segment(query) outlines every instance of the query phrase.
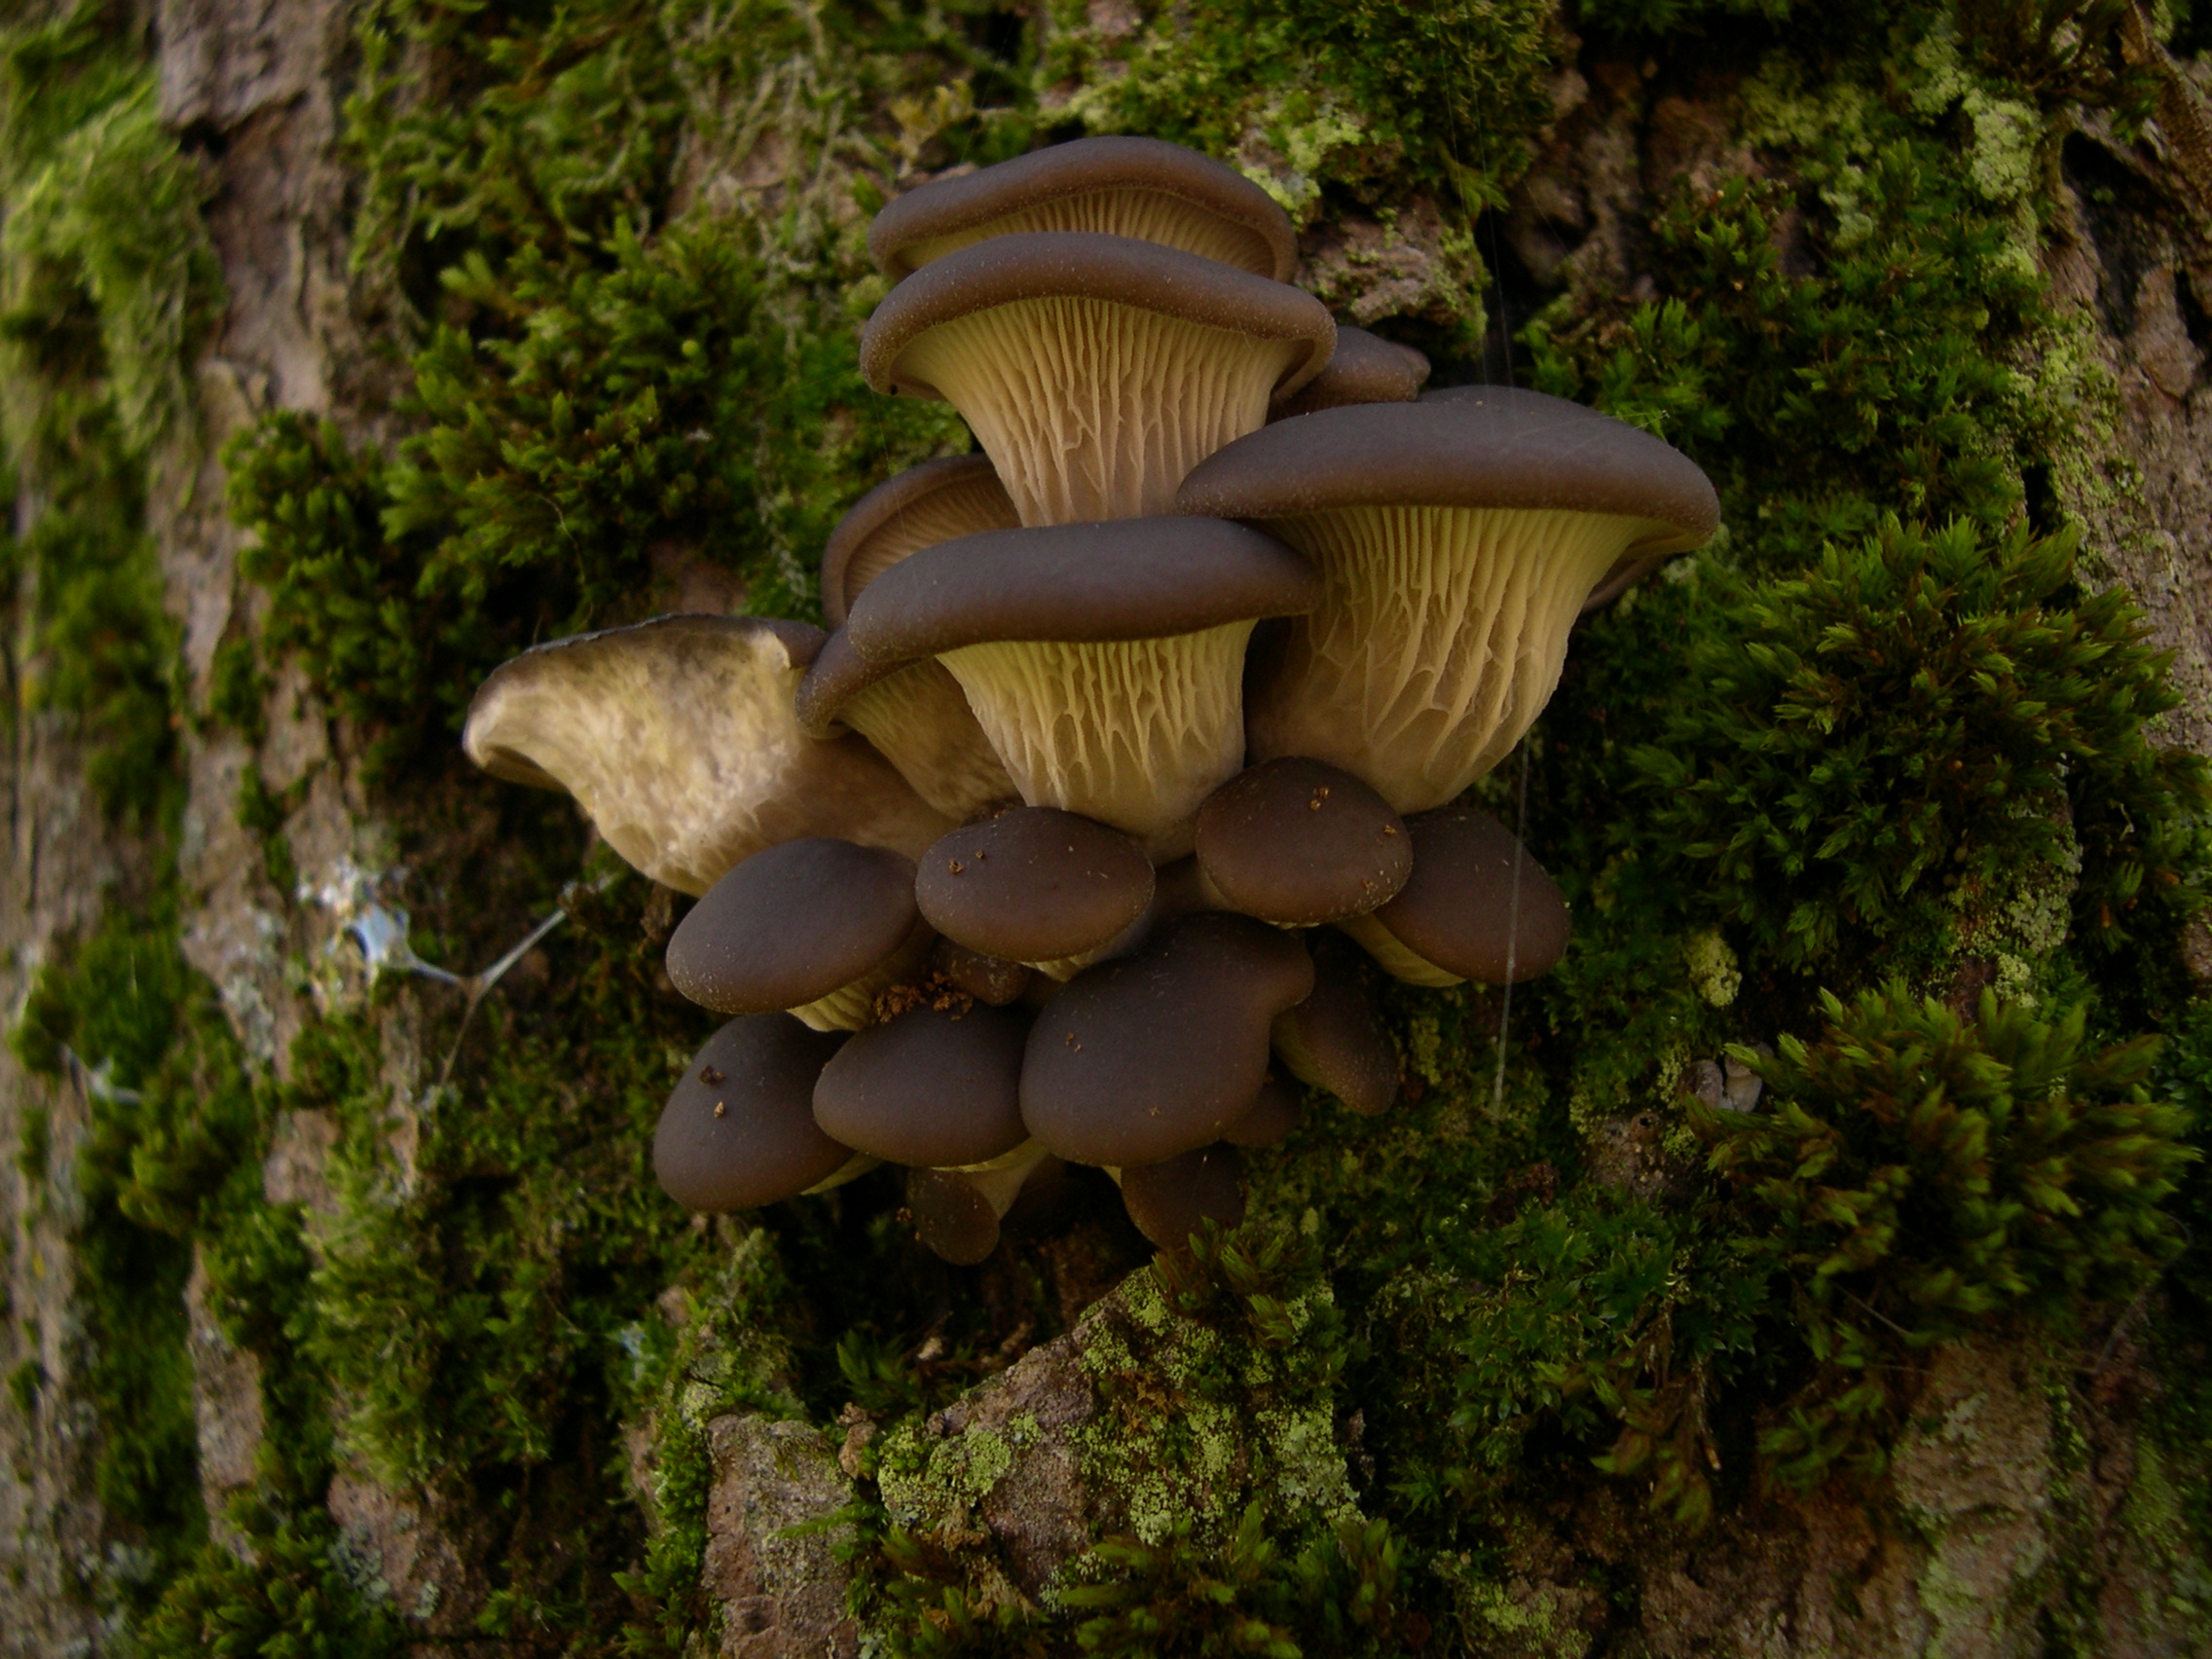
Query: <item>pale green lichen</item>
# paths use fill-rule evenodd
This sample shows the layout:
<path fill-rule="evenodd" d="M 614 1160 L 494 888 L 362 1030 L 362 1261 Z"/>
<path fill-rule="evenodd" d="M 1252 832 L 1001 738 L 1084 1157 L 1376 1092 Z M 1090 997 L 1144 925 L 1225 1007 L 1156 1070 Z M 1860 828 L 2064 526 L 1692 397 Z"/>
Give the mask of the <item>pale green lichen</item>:
<path fill-rule="evenodd" d="M 1742 974 L 1735 952 L 1717 929 L 1711 929 L 1694 934 L 1684 944 L 1685 965 L 1693 988 L 1704 1002 L 1716 1009 L 1729 1007 L 1735 1001 L 1742 983 Z"/>

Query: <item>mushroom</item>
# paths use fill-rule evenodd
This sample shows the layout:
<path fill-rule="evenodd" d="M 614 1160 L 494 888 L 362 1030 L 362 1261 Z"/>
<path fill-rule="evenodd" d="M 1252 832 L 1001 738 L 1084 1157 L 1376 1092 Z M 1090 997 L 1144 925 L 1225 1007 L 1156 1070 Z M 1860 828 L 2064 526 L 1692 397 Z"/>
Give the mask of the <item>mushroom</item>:
<path fill-rule="evenodd" d="M 1068 978 L 1086 955 L 1115 940 L 1144 914 L 1154 896 L 1154 867 L 1131 837 L 1088 818 L 1048 807 L 1017 807 L 949 833 L 918 860 L 914 893 L 922 915 L 942 935 L 971 949 L 1037 967 L 1058 978 Z"/>
<path fill-rule="evenodd" d="M 1205 258 L 1124 237 L 1060 231 L 1002 236 L 945 254 L 901 283 L 877 308 L 864 330 L 860 363 L 870 387 L 953 402 L 988 455 L 1025 525 L 1051 525 L 1165 513 L 1184 475 L 1222 445 L 1263 426 L 1270 402 L 1293 394 L 1326 364 L 1336 330 L 1324 306 L 1296 288 Z"/>
<path fill-rule="evenodd" d="M 1132 1222 L 1156 1248 L 1172 1253 L 1188 1250 L 1191 1238 L 1208 1218 L 1224 1229 L 1235 1228 L 1244 1215 L 1240 1156 L 1233 1145 L 1217 1144 L 1195 1149 L 1171 1160 L 1121 1170 L 1120 1184 L 1124 1205 Z"/>
<path fill-rule="evenodd" d="M 1326 367 L 1298 393 L 1276 405 L 1270 415 L 1271 423 L 1343 405 L 1413 401 L 1430 373 L 1430 362 L 1423 352 L 1381 338 L 1361 329 L 1339 323 L 1335 349 Z"/>
<path fill-rule="evenodd" d="M 1354 1112 L 1372 1117 L 1395 1101 L 1400 1088 L 1400 1063 L 1395 1047 L 1355 979 L 1324 956 L 1317 962 L 1315 989 L 1305 1001 L 1278 1016 L 1272 1029 L 1274 1051 L 1290 1073 L 1301 1081 L 1333 1093 Z"/>
<path fill-rule="evenodd" d="M 861 656 L 888 666 L 936 654 L 954 675 L 1025 802 L 1083 814 L 1132 835 L 1156 864 L 1190 851 L 1192 816 L 1202 799 L 1243 764 L 1243 651 L 1256 619 L 1295 613 L 1310 606 L 1320 584 L 1302 559 L 1261 533 L 1213 519 L 1170 518 L 1024 529 L 964 537 L 918 553 L 880 575 L 855 607 L 844 631 Z"/>
<path fill-rule="evenodd" d="M 1568 631 L 1584 600 L 1620 559 L 1702 544 L 1717 525 L 1717 498 L 1698 467 L 1655 437 L 1560 398 L 1492 387 L 1463 398 L 1338 408 L 1271 426 L 1226 448 L 1197 467 L 1177 494 L 1178 510 L 1254 521 L 1309 554 L 1321 571 L 1327 594 L 1309 615 L 1287 622 L 1253 660 L 1247 724 L 1255 759 L 1303 754 L 1363 777 L 1401 813 L 1449 802 L 1510 751 L 1549 698 L 1559 676 Z"/>
<path fill-rule="evenodd" d="M 1059 1165 L 1037 1142 L 1027 1141 L 990 1163 L 963 1168 L 913 1168 L 906 1177 L 906 1204 L 921 1241 L 942 1259 L 957 1266 L 977 1265 L 996 1248 L 1001 1224 L 1030 1180 L 1048 1164 Z"/>
<path fill-rule="evenodd" d="M 1236 915 L 1206 913 L 1183 918 L 1137 952 L 1083 971 L 1039 1014 L 1026 1048 L 1020 1088 L 1023 1118 L 1034 1137 L 1070 1161 L 1115 1166 L 1158 1162 L 1208 1144 L 1250 1109 L 1267 1075 L 1270 1028 L 1276 1015 L 1309 996 L 1313 981 L 1310 960 L 1295 936 Z"/>
<path fill-rule="evenodd" d="M 865 736 L 925 801 L 954 822 L 1015 797 L 1015 789 L 955 679 L 941 664 L 927 658 L 890 665 L 873 665 L 855 652 L 842 627 L 826 642 L 794 693 L 793 710 L 802 728 L 816 738 L 830 737 L 841 724 Z"/>
<path fill-rule="evenodd" d="M 693 1057 L 664 1107 L 654 1138 L 653 1166 L 662 1189 L 680 1203 L 693 1211 L 719 1212 L 756 1207 L 827 1187 L 872 1164 L 819 1129 L 811 1108 L 816 1079 L 843 1039 L 814 1031 L 785 1014 L 740 1016 L 721 1027 Z"/>
<path fill-rule="evenodd" d="M 958 990 L 988 1006 L 1003 1007 L 1017 1001 L 1028 987 L 1033 973 L 1026 965 L 974 951 L 949 939 L 940 938 L 932 956 L 932 968 Z"/>
<path fill-rule="evenodd" d="M 889 1161 L 913 1166 L 972 1165 L 999 1159 L 1028 1139 L 1017 1097 L 1028 1020 L 1005 1011 L 978 1004 L 968 1008 L 917 1006 L 850 1039 L 824 1067 L 814 1090 L 813 1109 L 818 1126 L 840 1143 Z"/>
<path fill-rule="evenodd" d="M 786 1009 L 816 1030 L 859 1030 L 873 1022 L 876 994 L 922 970 L 934 937 L 913 904 L 913 863 L 895 852 L 812 836 L 774 847 L 740 864 L 710 890 L 676 928 L 667 947 L 666 968 L 679 992 L 719 1013 L 754 1014 Z"/>
<path fill-rule="evenodd" d="M 1413 875 L 1396 899 L 1374 913 L 1338 924 L 1395 977 L 1417 984 L 1441 988 L 1470 979 L 1489 984 L 1518 983 L 1545 975 L 1563 957 L 1570 935 L 1567 905 L 1557 884 L 1496 818 L 1471 808 L 1456 807 L 1408 818 L 1415 857 Z"/>
<path fill-rule="evenodd" d="M 1297 263 L 1296 236 L 1287 215 L 1265 192 L 1231 167 L 1187 148 L 1153 138 L 1114 135 L 1084 138 L 1049 147 L 959 177 L 935 180 L 894 201 L 874 217 L 868 236 L 869 253 L 895 281 L 949 252 L 991 237 L 1036 231 L 1090 231 L 1146 240 L 1214 260 L 1279 281 L 1287 281 Z"/>
<path fill-rule="evenodd" d="M 680 615 L 538 645 L 494 670 L 471 702 L 462 740 L 469 758 L 498 778 L 571 793 L 611 847 L 642 873 L 686 894 L 700 896 L 738 862 L 795 835 L 832 834 L 866 845 L 919 852 L 951 826 L 858 736 L 823 743 L 802 732 L 792 712 L 793 689 L 825 641 L 821 630 L 799 623 L 703 615 Z"/>
<path fill-rule="evenodd" d="M 1340 920 L 1374 909 L 1396 895 L 1412 872 L 1413 847 L 1398 814 L 1360 779 L 1320 761 L 1285 756 L 1238 773 L 1209 795 L 1195 819 L 1195 844 L 1199 869 L 1228 907 L 1280 926 L 1309 926 Z"/>
<path fill-rule="evenodd" d="M 1264 1083 L 1251 1107 L 1225 1129 L 1222 1139 L 1233 1146 L 1255 1149 L 1274 1146 L 1286 1139 L 1296 1128 L 1302 1113 L 1295 1091 L 1271 1074 Z"/>
<path fill-rule="evenodd" d="M 966 535 L 1017 527 L 1021 522 L 986 456 L 973 454 L 933 460 L 901 472 L 867 493 L 840 520 L 828 538 L 822 560 L 820 589 L 824 614 L 833 628 L 842 624 L 854 600 L 880 571 L 920 549 Z"/>

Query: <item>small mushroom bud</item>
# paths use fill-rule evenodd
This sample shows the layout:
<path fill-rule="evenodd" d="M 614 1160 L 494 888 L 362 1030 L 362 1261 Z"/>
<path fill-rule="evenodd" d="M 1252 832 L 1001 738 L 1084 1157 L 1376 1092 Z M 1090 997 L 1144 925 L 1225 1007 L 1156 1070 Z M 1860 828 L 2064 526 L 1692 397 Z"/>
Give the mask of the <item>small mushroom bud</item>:
<path fill-rule="evenodd" d="M 823 1069 L 813 1093 L 813 1115 L 824 1132 L 848 1146 L 891 1161 L 914 1166 L 977 1164 L 999 1158 L 1028 1139 L 1020 1115 L 1018 1089 L 1028 1021 L 1012 1012 L 979 1005 L 963 1010 L 917 1007 L 854 1036 Z"/>
<path fill-rule="evenodd" d="M 1389 901 L 1404 886 L 1413 866 L 1413 847 L 1399 815 L 1368 785 L 1335 767 L 1303 757 L 1283 757 L 1242 771 L 1216 790 L 1200 807 L 1196 823 L 1196 858 L 1213 888 L 1233 909 L 1282 926 L 1310 926 L 1362 914 Z"/>
<path fill-rule="evenodd" d="M 1136 842 L 1122 832 L 1079 815 L 1049 808 L 1014 808 L 943 836 L 918 860 L 915 892 L 921 914 L 948 939 L 990 955 L 1037 966 L 1077 958 L 1112 942 L 1144 913 L 1156 887 L 1153 867 Z"/>
<path fill-rule="evenodd" d="M 1295 1131 L 1302 1113 L 1295 1091 L 1272 1074 L 1263 1086 L 1251 1108 L 1224 1132 L 1223 1139 L 1231 1145 L 1251 1150 L 1278 1145 Z"/>
<path fill-rule="evenodd" d="M 907 1205 L 921 1241 L 941 1259 L 958 1266 L 976 1265 L 987 1257 L 996 1246 L 1003 1221 L 1036 1174 L 1049 1175 L 1065 1166 L 1032 1140 L 988 1162 L 964 1166 L 909 1169 L 906 1181 Z"/>
<path fill-rule="evenodd" d="M 844 1040 L 841 1035 L 819 1033 L 781 1013 L 743 1016 L 721 1027 L 694 1056 L 669 1097 L 656 1129 L 653 1159 L 656 1177 L 670 1197 L 694 1211 L 724 1212 L 777 1202 L 829 1182 L 850 1163 L 855 1154 L 818 1128 L 811 1106 L 817 1077 Z"/>
<path fill-rule="evenodd" d="M 1407 819 L 1416 858 L 1412 877 L 1396 899 L 1372 914 L 1339 923 L 1391 975 L 1410 983 L 1440 987 L 1470 980 L 1492 984 L 1527 981 L 1547 973 L 1563 957 L 1570 936 L 1567 904 L 1556 882 L 1494 817 L 1467 808 L 1447 808 Z"/>
<path fill-rule="evenodd" d="M 1293 1077 L 1333 1093 L 1354 1112 L 1370 1116 L 1382 1112 L 1397 1098 L 1401 1082 L 1397 1051 L 1357 982 L 1340 969 L 1318 966 L 1314 991 L 1307 1000 L 1276 1018 L 1272 1033 L 1275 1051 Z"/>
<path fill-rule="evenodd" d="M 1271 411 L 1271 423 L 1345 405 L 1413 401 L 1432 368 L 1425 354 L 1413 348 L 1392 343 L 1359 328 L 1339 324 L 1334 353 L 1323 370 L 1300 391 Z"/>
<path fill-rule="evenodd" d="M 963 992 L 989 1006 L 1002 1007 L 1017 1002 L 1027 988 L 1033 973 L 1025 964 L 977 952 L 948 939 L 940 938 L 931 958 L 933 968 Z"/>
<path fill-rule="evenodd" d="M 1163 1162 L 1122 1168 L 1120 1184 L 1124 1201 L 1132 1222 L 1157 1248 L 1170 1252 L 1188 1250 L 1190 1238 L 1208 1218 L 1226 1230 L 1240 1224 L 1244 1213 L 1240 1157 L 1234 1146 L 1219 1144 L 1198 1148 Z"/>

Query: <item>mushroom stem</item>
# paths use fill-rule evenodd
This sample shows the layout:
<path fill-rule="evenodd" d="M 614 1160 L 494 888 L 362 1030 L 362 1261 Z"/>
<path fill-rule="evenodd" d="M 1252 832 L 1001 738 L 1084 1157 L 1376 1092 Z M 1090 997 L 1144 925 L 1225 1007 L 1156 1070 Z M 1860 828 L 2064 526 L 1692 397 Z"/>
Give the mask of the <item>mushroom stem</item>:
<path fill-rule="evenodd" d="M 982 1195 L 996 1215 L 1002 1219 L 1012 1207 L 1031 1173 L 1050 1155 L 1042 1143 L 1032 1138 L 1001 1157 L 978 1164 L 955 1166 Z"/>
<path fill-rule="evenodd" d="M 1246 620 L 1167 638 L 1088 642 L 1006 642 L 964 645 L 942 656 L 1025 801 L 1084 814 L 1134 835 L 1156 865 L 1177 859 L 1192 851 L 1192 819 L 1203 798 L 1240 767 L 1244 756 L 1240 662 L 1254 623 Z"/>
<path fill-rule="evenodd" d="M 843 1164 L 827 1178 L 804 1190 L 800 1196 L 816 1196 L 828 1193 L 852 1181 L 879 1166 L 882 1161 L 867 1155 L 856 1153 Z"/>
<path fill-rule="evenodd" d="M 1286 621 L 1271 658 L 1254 677 L 1248 718 L 1253 757 L 1303 756 L 1323 759 L 1368 781 L 1402 814 L 1449 802 L 1509 753 L 1540 712 L 1558 682 L 1570 626 L 1588 593 L 1626 549 L 1650 533 L 1648 521 L 1624 515 L 1516 508 L 1365 506 L 1267 522 L 1266 529 L 1310 557 L 1324 581 L 1324 600 L 1310 614 Z"/>

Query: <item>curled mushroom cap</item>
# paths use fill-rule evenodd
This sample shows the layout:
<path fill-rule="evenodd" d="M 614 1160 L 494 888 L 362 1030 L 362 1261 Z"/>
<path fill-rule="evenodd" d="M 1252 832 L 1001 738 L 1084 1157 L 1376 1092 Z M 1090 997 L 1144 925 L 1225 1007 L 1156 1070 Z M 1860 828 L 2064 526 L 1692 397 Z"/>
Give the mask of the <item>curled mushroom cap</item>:
<path fill-rule="evenodd" d="M 871 664 L 853 649 L 842 627 L 826 642 L 794 692 L 793 709 L 802 727 L 815 737 L 831 737 L 841 725 L 863 734 L 930 806 L 956 821 L 1015 796 L 1014 787 L 952 675 L 931 658 L 887 665 Z"/>
<path fill-rule="evenodd" d="M 1154 138 L 1116 135 L 1085 138 L 1052 146 L 960 177 L 936 180 L 900 198 L 878 213 L 869 230 L 869 252 L 886 275 L 899 279 L 944 254 L 991 237 L 1037 231 L 1090 231 L 1148 240 L 1287 282 L 1298 259 L 1295 235 L 1287 215 L 1265 192 L 1230 167 L 1195 151 Z"/>
<path fill-rule="evenodd" d="M 1017 527 L 1021 522 L 986 456 L 968 455 L 934 460 L 903 471 L 867 493 L 842 517 L 827 540 L 822 562 L 820 588 L 824 614 L 833 628 L 843 622 L 852 602 L 880 571 L 919 549 L 967 535 Z"/>
<path fill-rule="evenodd" d="M 1240 1157 L 1234 1146 L 1223 1144 L 1199 1148 L 1163 1162 L 1123 1169 L 1120 1182 L 1124 1201 L 1132 1222 L 1155 1247 L 1170 1252 L 1188 1249 L 1190 1239 L 1208 1218 L 1224 1229 L 1238 1225 L 1244 1213 Z"/>
<path fill-rule="evenodd" d="M 1061 526 L 974 535 L 920 552 L 881 575 L 854 608 L 845 632 L 862 657 L 887 666 L 936 654 L 955 678 L 1025 803 L 1083 814 L 1133 835 L 1156 863 L 1189 851 L 1192 818 L 1199 802 L 1243 763 L 1243 650 L 1256 619 L 1300 611 L 1312 602 L 1319 585 L 1302 559 L 1264 535 L 1215 519 L 1172 518 Z"/>
<path fill-rule="evenodd" d="M 1328 590 L 1312 613 L 1286 624 L 1252 669 L 1247 723 L 1254 758 L 1309 755 L 1363 777 L 1402 813 L 1449 802 L 1511 750 L 1555 689 L 1570 627 L 1585 599 L 1620 559 L 1702 544 L 1717 525 L 1717 498 L 1699 468 L 1657 438 L 1577 405 L 1533 393 L 1483 387 L 1478 397 L 1338 408 L 1271 426 L 1222 450 L 1195 470 L 1177 495 L 1178 509 L 1253 521 L 1312 557 Z"/>
<path fill-rule="evenodd" d="M 997 1159 L 1028 1139 L 1019 1111 L 1018 1087 L 1028 1021 L 1013 1014 L 979 1004 L 963 1010 L 917 1007 L 853 1037 L 824 1068 L 814 1089 L 813 1107 L 818 1126 L 840 1143 L 885 1161 L 915 1166 L 971 1164 Z"/>
<path fill-rule="evenodd" d="M 1295 1131 L 1302 1113 L 1295 1091 L 1272 1074 L 1263 1085 L 1251 1107 L 1225 1129 L 1222 1139 L 1234 1146 L 1256 1149 L 1277 1145 Z"/>
<path fill-rule="evenodd" d="M 681 615 L 539 645 L 500 666 L 484 682 L 470 707 L 462 743 L 472 761 L 501 779 L 572 793 L 613 850 L 648 877 L 696 897 L 743 859 L 794 836 L 826 834 L 916 853 L 951 826 L 860 738 L 821 742 L 801 730 L 793 713 L 793 690 L 824 641 L 821 631 L 802 624 L 707 615 Z"/>
<path fill-rule="evenodd" d="M 785 1014 L 743 1016 L 721 1027 L 692 1058 L 665 1106 L 655 1135 L 653 1157 L 656 1177 L 670 1197 L 694 1211 L 720 1212 L 755 1207 L 788 1198 L 824 1183 L 851 1161 L 852 1153 L 817 1127 L 811 1104 L 816 1079 L 843 1039 L 812 1030 Z"/>
<path fill-rule="evenodd" d="M 1398 897 L 1377 912 L 1340 924 L 1393 977 L 1419 985 L 1446 986 L 1469 979 L 1492 984 L 1526 981 L 1549 972 L 1565 953 L 1569 938 L 1568 906 L 1557 884 L 1495 817 L 1459 806 L 1408 818 L 1415 853 L 1414 874 Z"/>
<path fill-rule="evenodd" d="M 1271 1022 L 1311 992 L 1312 966 L 1297 937 L 1242 917 L 1209 913 L 1184 918 L 1134 954 L 1086 969 L 1039 1014 L 1027 1044 L 1021 1083 L 1022 1115 L 1035 1138 L 1070 1161 L 1110 1165 L 1157 1162 L 1208 1144 L 1249 1110 L 1266 1076 Z"/>
<path fill-rule="evenodd" d="M 1201 257 L 1123 237 L 1068 232 L 1001 236 L 944 255 L 900 284 L 873 313 L 863 334 L 860 363 L 872 387 L 949 400 L 970 423 L 1026 526 L 1161 514 L 1191 467 L 1227 443 L 1263 425 L 1270 401 L 1293 393 L 1326 363 L 1336 332 L 1325 307 L 1300 290 Z"/>
<path fill-rule="evenodd" d="M 924 917 L 944 937 L 989 955 L 1034 965 L 1082 955 L 1117 938 L 1142 914 L 1154 896 L 1154 868 L 1137 843 L 1125 834 L 1079 815 L 1051 808 L 1021 807 L 950 832 L 917 860 L 915 897 Z"/>
<path fill-rule="evenodd" d="M 1315 990 L 1303 1002 L 1276 1018 L 1272 1030 L 1275 1051 L 1292 1075 L 1336 1096 L 1354 1112 L 1372 1117 L 1395 1101 L 1401 1085 L 1397 1050 L 1356 980 L 1325 959 L 1317 965 Z"/>
<path fill-rule="evenodd" d="M 1299 392 L 1279 403 L 1270 414 L 1272 422 L 1345 405 L 1412 401 L 1431 372 L 1428 358 L 1416 349 L 1389 342 L 1359 328 L 1339 324 L 1335 349 L 1326 367 Z"/>
<path fill-rule="evenodd" d="M 1361 780 L 1320 761 L 1285 756 L 1240 772 L 1215 791 L 1198 810 L 1195 830 L 1196 855 L 1207 880 L 1232 909 L 1279 925 L 1308 927 L 1374 910 L 1403 888 L 1412 868 L 1412 845 L 1399 815 Z"/>
<path fill-rule="evenodd" d="M 914 864 L 897 853 L 830 838 L 807 838 L 776 846 L 746 861 L 718 882 L 681 922 L 669 942 L 665 964 L 679 992 L 718 1012 L 753 1014 L 788 1009 L 815 1027 L 856 1030 L 871 1022 L 874 994 L 924 964 L 932 938 L 913 902 Z"/>

